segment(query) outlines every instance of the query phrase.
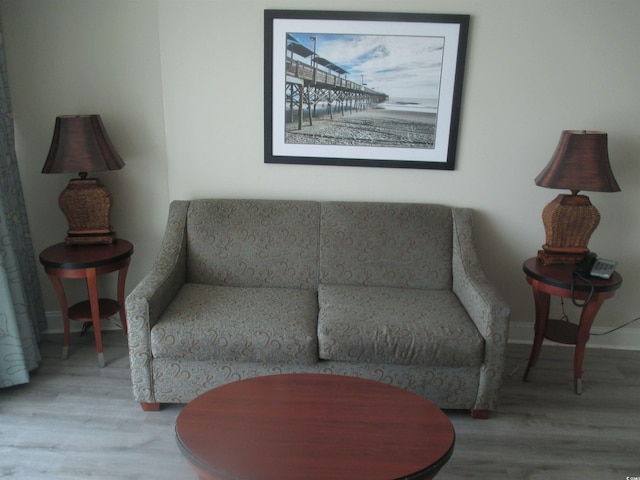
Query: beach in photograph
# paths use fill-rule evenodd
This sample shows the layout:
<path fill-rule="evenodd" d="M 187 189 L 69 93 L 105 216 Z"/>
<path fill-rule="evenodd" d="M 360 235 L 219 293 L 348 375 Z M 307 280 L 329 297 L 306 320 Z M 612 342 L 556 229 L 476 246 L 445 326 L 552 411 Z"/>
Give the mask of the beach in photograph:
<path fill-rule="evenodd" d="M 297 122 L 285 124 L 285 144 L 292 144 L 333 145 L 350 146 L 383 147 L 433 149 L 435 144 L 436 113 L 395 110 L 380 108 L 371 108 L 356 112 L 334 113 L 332 120 L 329 115 L 314 117 L 311 127 L 306 116 L 300 131 Z"/>

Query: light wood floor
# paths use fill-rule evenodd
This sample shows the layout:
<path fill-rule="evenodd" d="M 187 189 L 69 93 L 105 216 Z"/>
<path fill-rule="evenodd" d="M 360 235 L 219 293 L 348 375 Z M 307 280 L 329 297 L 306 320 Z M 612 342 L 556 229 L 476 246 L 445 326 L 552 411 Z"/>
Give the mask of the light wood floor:
<path fill-rule="evenodd" d="M 456 429 L 456 443 L 452 458 L 439 474 L 437 479 L 621 479 L 640 475 L 640 352 L 588 349 L 585 362 L 584 395 L 578 396 L 572 392 L 572 348 L 544 346 L 539 363 L 529 384 L 521 380 L 529 351 L 528 345 L 509 345 L 507 374 L 499 409 L 489 421 L 471 420 L 466 412 L 447 412 Z M 125 335 L 120 331 L 106 331 L 104 335 L 106 368 L 97 368 L 92 334 L 74 337 L 68 361 L 59 360 L 61 336 L 44 336 L 41 348 L 44 362 L 30 384 L 0 390 L 0 478 L 27 480 L 124 479 L 195 480 L 196 476 L 180 453 L 174 439 L 174 423 L 182 405 L 166 406 L 162 411 L 146 413 L 132 400 Z"/>

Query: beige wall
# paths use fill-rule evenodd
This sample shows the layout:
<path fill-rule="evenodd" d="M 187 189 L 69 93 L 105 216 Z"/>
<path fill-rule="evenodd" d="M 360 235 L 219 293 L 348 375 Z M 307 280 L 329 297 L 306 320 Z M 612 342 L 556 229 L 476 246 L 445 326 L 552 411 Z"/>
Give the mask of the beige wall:
<path fill-rule="evenodd" d="M 512 306 L 514 326 L 532 321 L 532 298 L 520 268 L 523 260 L 535 253 L 545 239 L 540 217 L 543 206 L 560 192 L 536 187 L 533 179 L 547 162 L 563 129 L 594 129 L 608 132 L 611 162 L 622 191 L 615 194 L 588 194 L 603 216 L 589 246 L 602 256 L 618 259 L 625 283 L 617 296 L 605 303 L 596 325 L 618 325 L 640 313 L 639 283 L 640 195 L 640 111 L 638 46 L 640 42 L 640 3 L 636 0 L 459 0 L 398 0 L 391 5 L 387 0 L 324 0 L 323 9 L 471 14 L 471 20 L 456 171 L 445 171 L 316 166 L 268 165 L 263 163 L 263 12 L 264 8 L 318 9 L 318 2 L 306 0 L 183 0 L 0 0 L 16 128 L 16 145 L 36 252 L 64 237 L 66 225 L 55 201 L 70 176 L 39 174 L 49 147 L 55 115 L 75 113 L 100 113 L 112 139 L 127 164 L 123 170 L 99 175 L 117 199 L 112 221 L 119 234 L 135 243 L 136 250 L 127 286 L 130 291 L 150 267 L 161 239 L 169 200 L 205 197 L 241 197 L 434 202 L 475 208 L 478 250 L 488 273 Z M 58 310 L 53 291 L 43 274 L 42 283 L 47 310 Z"/>

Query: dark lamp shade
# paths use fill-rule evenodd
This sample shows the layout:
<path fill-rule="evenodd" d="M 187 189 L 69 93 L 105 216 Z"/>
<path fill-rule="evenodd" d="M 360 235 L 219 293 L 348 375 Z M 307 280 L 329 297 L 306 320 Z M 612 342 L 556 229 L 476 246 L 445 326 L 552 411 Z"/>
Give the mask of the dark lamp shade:
<path fill-rule="evenodd" d="M 70 116 L 57 116 L 50 150 L 43 168 L 42 173 L 68 173 L 93 172 L 122 169 L 124 162 L 111 143 L 99 115 L 68 115 Z"/>
<path fill-rule="evenodd" d="M 612 172 L 608 156 L 607 139 L 607 134 L 603 132 L 591 131 L 562 131 L 560 140 L 553 156 L 541 173 L 536 177 L 535 182 L 538 186 L 557 189 L 570 189 L 574 194 L 580 191 L 605 192 L 616 192 L 620 190 Z"/>

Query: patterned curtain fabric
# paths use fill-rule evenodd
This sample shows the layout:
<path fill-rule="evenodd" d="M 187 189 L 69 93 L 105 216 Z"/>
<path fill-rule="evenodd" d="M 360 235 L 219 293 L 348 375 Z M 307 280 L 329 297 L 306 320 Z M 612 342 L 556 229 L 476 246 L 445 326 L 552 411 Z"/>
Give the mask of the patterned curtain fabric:
<path fill-rule="evenodd" d="M 29 372 L 37 367 L 40 360 L 38 345 L 39 333 L 46 329 L 46 321 L 24 201 L 14 145 L 14 131 L 1 27 L 0 22 L 0 388 L 29 382 Z"/>

